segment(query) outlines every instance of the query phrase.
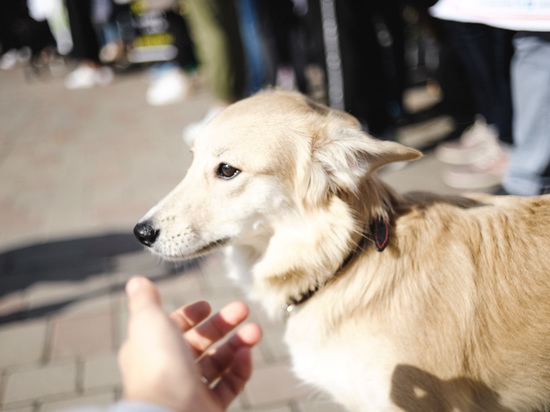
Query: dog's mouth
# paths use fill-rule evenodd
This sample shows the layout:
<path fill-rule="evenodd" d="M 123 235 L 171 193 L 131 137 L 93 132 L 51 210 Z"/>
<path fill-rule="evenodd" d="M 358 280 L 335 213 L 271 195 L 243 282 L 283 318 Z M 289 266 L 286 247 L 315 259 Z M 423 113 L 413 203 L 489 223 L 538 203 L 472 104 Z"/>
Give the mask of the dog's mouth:
<path fill-rule="evenodd" d="M 221 248 L 225 246 L 229 243 L 230 239 L 231 238 L 222 238 L 224 239 L 217 240 L 210 243 L 204 246 L 193 253 L 193 255 L 197 256 L 207 254 L 217 249 Z"/>
<path fill-rule="evenodd" d="M 184 254 L 167 254 L 157 250 L 158 251 L 153 250 L 153 253 L 160 255 L 164 260 L 177 262 L 178 261 L 184 261 L 200 257 L 208 254 L 227 245 L 230 241 L 230 238 L 225 238 L 211 242 L 204 246 L 192 252 Z"/>

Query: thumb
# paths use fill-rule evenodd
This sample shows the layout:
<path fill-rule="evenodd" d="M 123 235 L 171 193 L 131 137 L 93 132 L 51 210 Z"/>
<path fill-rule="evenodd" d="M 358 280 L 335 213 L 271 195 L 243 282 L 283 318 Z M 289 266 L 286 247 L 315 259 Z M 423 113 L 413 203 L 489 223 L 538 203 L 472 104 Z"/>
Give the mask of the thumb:
<path fill-rule="evenodd" d="M 128 306 L 131 314 L 134 314 L 142 309 L 152 306 L 160 307 L 160 298 L 158 290 L 150 280 L 142 276 L 136 276 L 129 280 L 126 286 L 126 291 L 128 298 Z"/>

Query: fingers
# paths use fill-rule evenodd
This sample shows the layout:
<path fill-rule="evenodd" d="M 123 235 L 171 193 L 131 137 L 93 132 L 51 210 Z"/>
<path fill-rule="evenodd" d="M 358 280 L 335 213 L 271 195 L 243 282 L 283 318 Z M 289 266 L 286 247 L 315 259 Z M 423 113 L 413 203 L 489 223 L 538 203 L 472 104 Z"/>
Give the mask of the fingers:
<path fill-rule="evenodd" d="M 185 332 L 194 327 L 207 318 L 211 312 L 211 308 L 208 302 L 204 301 L 199 301 L 194 303 L 181 307 L 170 314 L 169 316 L 175 323 L 181 332 Z"/>
<path fill-rule="evenodd" d="M 251 353 L 249 348 L 242 348 L 235 353 L 234 360 L 229 370 L 213 389 L 214 394 L 219 398 L 223 410 L 227 409 L 230 404 L 242 391 L 247 381 L 250 379 L 252 371 L 252 366 Z"/>
<path fill-rule="evenodd" d="M 207 353 L 199 360 L 198 364 L 201 375 L 210 383 L 226 372 L 233 362 L 237 353 L 243 348 L 250 349 L 261 340 L 262 334 L 261 330 L 259 326 L 251 323 L 243 326 L 240 330 L 219 347 L 212 351 Z"/>
<path fill-rule="evenodd" d="M 232 302 L 226 306 L 204 323 L 195 328 L 185 332 L 184 337 L 194 353 L 195 356 L 198 357 L 213 344 L 220 340 L 242 322 L 245 320 L 249 313 L 248 307 L 243 302 Z"/>
<path fill-rule="evenodd" d="M 128 281 L 126 287 L 126 291 L 128 298 L 128 306 L 131 314 L 134 314 L 144 308 L 152 306 L 160 307 L 160 297 L 158 291 L 154 285 L 149 279 L 137 275 Z"/>

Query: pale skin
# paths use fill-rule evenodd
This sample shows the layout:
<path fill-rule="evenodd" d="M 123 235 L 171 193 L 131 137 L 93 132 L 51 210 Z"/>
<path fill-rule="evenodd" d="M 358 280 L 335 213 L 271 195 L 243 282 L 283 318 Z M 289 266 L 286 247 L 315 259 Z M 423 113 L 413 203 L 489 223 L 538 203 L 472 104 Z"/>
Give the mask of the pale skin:
<path fill-rule="evenodd" d="M 232 302 L 202 324 L 211 312 L 210 304 L 203 301 L 181 307 L 169 315 L 163 311 L 158 291 L 151 281 L 143 277 L 135 277 L 128 282 L 126 289 L 130 314 L 128 326 L 128 336 L 119 353 L 119 365 L 121 369 L 125 400 L 147 402 L 171 409 L 178 412 L 198 411 L 211 412 L 224 411 L 243 389 L 252 374 L 251 349 L 261 338 L 261 331 L 258 325 L 250 323 L 233 332 L 248 316 L 249 309 L 243 302 Z M 213 345 L 229 333 L 233 333 L 222 345 L 211 349 Z"/>

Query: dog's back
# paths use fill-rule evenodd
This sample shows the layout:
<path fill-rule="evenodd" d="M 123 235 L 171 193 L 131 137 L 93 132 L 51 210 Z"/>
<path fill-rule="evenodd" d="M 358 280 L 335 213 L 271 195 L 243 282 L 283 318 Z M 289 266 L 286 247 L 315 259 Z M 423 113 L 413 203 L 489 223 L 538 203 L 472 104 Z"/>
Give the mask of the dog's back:
<path fill-rule="evenodd" d="M 462 346 L 455 348 L 462 356 L 460 367 L 466 375 L 505 395 L 507 404 L 523 405 L 522 401 L 515 403 L 516 394 L 548 402 L 550 393 L 550 196 L 530 198 L 498 197 L 479 195 L 474 198 L 477 204 L 456 206 L 439 201 L 424 209 L 426 202 L 419 201 L 396 227 L 409 226 L 397 237 L 403 249 L 410 248 L 406 255 L 413 259 L 421 259 L 426 268 L 425 273 L 431 275 L 432 292 L 425 308 L 438 307 L 439 312 L 435 317 L 444 320 L 442 326 L 426 318 L 425 329 L 451 328 L 461 332 L 454 338 Z M 445 365 L 446 359 L 434 359 L 434 367 Z M 453 342 L 443 340 L 442 345 L 455 346 Z M 451 324 L 453 313 L 458 316 Z"/>
<path fill-rule="evenodd" d="M 335 322 L 326 332 L 324 347 L 333 339 L 342 343 L 341 359 L 347 359 L 343 352 L 353 353 L 355 358 L 345 367 L 331 366 L 339 376 L 350 375 L 346 384 L 354 389 L 336 390 L 348 400 L 339 399 L 352 410 L 402 410 L 418 412 L 447 410 L 486 411 L 530 410 L 547 405 L 550 400 L 550 281 L 550 196 L 533 198 L 497 197 L 482 195 L 449 198 L 425 193 L 416 193 L 404 197 L 395 207 L 390 244 L 382 254 L 368 248 L 352 270 L 340 279 L 308 309 L 304 308 L 304 318 L 298 322 L 302 325 L 323 314 L 313 312 L 313 305 Z M 379 396 L 363 389 L 366 381 L 385 395 Z M 302 362 L 303 351 L 294 357 L 299 369 Z M 287 339 L 291 345 L 296 339 L 291 328 Z"/>

